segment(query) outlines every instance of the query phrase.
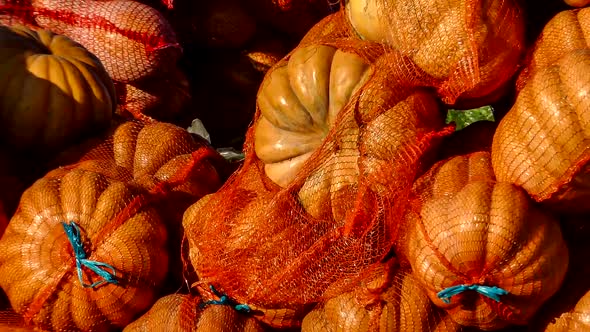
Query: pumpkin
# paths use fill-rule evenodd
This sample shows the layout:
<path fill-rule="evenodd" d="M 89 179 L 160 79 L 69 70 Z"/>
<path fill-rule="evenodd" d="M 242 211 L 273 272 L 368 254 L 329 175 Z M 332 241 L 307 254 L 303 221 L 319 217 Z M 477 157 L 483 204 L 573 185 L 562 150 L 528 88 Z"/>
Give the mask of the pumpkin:
<path fill-rule="evenodd" d="M 15 311 L 23 315 L 26 322 L 50 330 L 104 330 L 123 327 L 131 322 L 136 315 L 146 309 L 154 302 L 168 272 L 167 231 L 160 214 L 132 187 L 104 175 L 86 170 L 82 167 L 70 170 L 62 168 L 53 171 L 37 181 L 23 194 L 19 207 L 0 242 L 0 285 L 5 291 Z"/>
<path fill-rule="evenodd" d="M 35 11 L 35 19 L 38 25 L 44 28 L 69 37 L 83 45 L 101 60 L 113 80 L 126 83 L 162 72 L 174 67 L 181 54 L 181 50 L 171 26 L 165 18 L 156 10 L 146 5 L 130 0 L 96 1 L 90 0 L 32 0 L 32 4 Z"/>
<path fill-rule="evenodd" d="M 590 2 L 589 0 L 565 0 L 565 3 L 573 7 L 583 7 L 587 6 Z"/>
<path fill-rule="evenodd" d="M 432 305 L 425 291 L 412 275 L 406 271 L 397 271 L 390 286 L 378 293 L 378 286 L 384 282 L 378 279 L 358 287 L 352 292 L 347 292 L 329 300 L 313 309 L 303 320 L 301 331 L 306 332 L 353 331 L 430 331 L 443 332 L 460 331 L 459 325 L 451 320 L 449 316 Z"/>
<path fill-rule="evenodd" d="M 266 175 L 280 187 L 287 187 L 302 173 L 308 177 L 299 192 L 299 198 L 302 204 L 313 217 L 320 218 L 333 206 L 332 213 L 337 220 L 349 208 L 345 192 L 357 183 L 359 176 L 375 177 L 377 183 L 381 183 L 379 172 L 385 172 L 392 166 L 387 160 L 417 145 L 417 138 L 442 127 L 437 103 L 433 95 L 426 90 L 414 89 L 410 83 L 401 83 L 384 91 L 380 89 L 383 81 L 395 81 L 395 78 L 372 78 L 373 68 L 359 56 L 339 50 L 332 46 L 311 45 L 299 48 L 269 72 L 258 94 L 257 103 L 261 115 L 255 124 L 255 149 L 257 157 L 263 162 Z M 386 63 L 403 63 L 403 58 L 393 53 L 384 57 L 375 68 Z M 356 102 L 362 115 L 352 115 L 352 108 Z M 401 157 L 393 165 L 403 165 L 407 160 Z M 376 184 L 375 192 L 382 192 L 384 188 Z M 305 164 L 315 163 L 313 171 Z M 334 150 L 328 153 L 319 150 Z M 319 153 L 326 154 L 319 158 Z"/>
<path fill-rule="evenodd" d="M 585 293 L 572 310 L 563 314 L 545 328 L 545 332 L 557 332 L 580 331 L 590 331 L 590 291 Z"/>
<path fill-rule="evenodd" d="M 9 144 L 20 149 L 44 149 L 55 150 L 88 133 L 107 127 L 115 109 L 115 94 L 113 84 L 100 61 L 79 44 L 66 37 L 44 30 L 35 31 L 22 26 L 0 26 L 0 77 L 4 78 L 0 84 L 0 136 Z"/>
<path fill-rule="evenodd" d="M 574 50 L 581 49 L 585 49 L 590 47 L 588 40 L 590 40 L 590 7 L 585 9 L 567 10 L 559 12 L 547 22 L 532 48 L 527 56 L 527 65 L 519 75 L 517 82 L 517 89 L 520 90 L 524 87 L 529 78 L 535 71 L 555 64 L 560 58 Z"/>
<path fill-rule="evenodd" d="M 446 103 L 453 104 L 458 98 L 467 99 L 486 97 L 502 87 L 516 71 L 524 45 L 524 21 L 516 1 L 490 0 L 481 1 L 465 0 L 424 0 L 398 1 L 376 0 L 348 0 L 345 7 L 348 19 L 361 38 L 384 43 L 412 57 L 418 66 L 437 79 L 444 81 L 438 89 Z"/>
<path fill-rule="evenodd" d="M 486 330 L 495 330 L 513 323 L 525 324 L 542 304 L 560 288 L 568 266 L 568 250 L 562 236 L 559 224 L 552 216 L 538 209 L 530 200 L 523 190 L 509 183 L 495 181 L 491 166 L 491 158 L 489 152 L 478 152 L 468 155 L 458 156 L 437 163 L 415 183 L 413 190 L 413 201 L 405 219 L 405 236 L 400 249 L 412 267 L 413 273 L 427 291 L 428 295 L 435 305 L 445 309 L 457 323 Z"/>
<path fill-rule="evenodd" d="M 590 211 L 586 203 L 590 197 L 590 98 L 587 92 L 590 91 L 590 49 L 574 50 L 550 66 L 538 70 L 529 80 L 524 88 L 520 92 L 513 107 L 501 121 L 494 136 L 492 147 L 492 161 L 495 173 L 499 181 L 513 183 L 523 188 L 538 202 L 544 202 L 565 211 Z"/>
<path fill-rule="evenodd" d="M 193 297 L 189 295 L 173 294 L 164 297 L 157 301 L 149 311 L 123 330 L 125 332 L 144 332 L 161 331 L 182 332 L 186 331 L 203 332 L 213 331 L 226 332 L 251 332 L 264 331 L 260 323 L 257 322 L 255 318 L 242 314 L 235 310 L 231 306 L 211 305 L 207 305 L 198 298 Z"/>

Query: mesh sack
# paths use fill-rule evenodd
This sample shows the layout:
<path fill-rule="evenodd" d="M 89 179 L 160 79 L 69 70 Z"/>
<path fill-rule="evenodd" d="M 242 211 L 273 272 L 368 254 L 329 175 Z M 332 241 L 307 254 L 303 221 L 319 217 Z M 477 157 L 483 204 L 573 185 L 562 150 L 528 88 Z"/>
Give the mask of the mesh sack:
<path fill-rule="evenodd" d="M 30 4 L 30 0 L 0 0 L 0 24 L 9 26 L 18 25 L 22 25 L 27 27 L 32 28 L 37 26 L 31 12 L 27 9 L 31 8 Z"/>
<path fill-rule="evenodd" d="M 344 293 L 319 305 L 306 315 L 302 323 L 302 332 L 357 331 L 419 331 L 426 332 L 433 331 L 442 332 L 461 331 L 460 326 L 441 310 L 433 306 L 425 292 L 409 271 L 395 271 L 394 278 L 389 278 L 385 273 L 370 281 L 360 285 L 351 292 Z"/>
<path fill-rule="evenodd" d="M 454 157 L 436 164 L 416 182 L 413 189 L 411 208 L 406 213 L 403 239 L 400 243 L 400 249 L 412 267 L 417 280 L 426 288 L 428 295 L 435 305 L 445 309 L 457 323 L 466 326 L 474 326 L 484 330 L 498 329 L 510 324 L 526 324 L 540 306 L 559 289 L 564 278 L 568 264 L 568 250 L 562 237 L 559 225 L 551 215 L 537 209 L 523 191 L 514 185 L 495 181 L 491 166 L 490 154 L 485 151 L 468 155 Z"/>
<path fill-rule="evenodd" d="M 0 75 L 5 79 L 0 88 L 0 139 L 16 150 L 33 150 L 38 154 L 45 154 L 47 150 L 55 151 L 68 145 L 72 141 L 105 128 L 111 120 L 116 101 L 113 84 L 101 62 L 78 43 L 62 35 L 57 35 L 47 30 L 34 30 L 21 26 L 0 26 Z"/>
<path fill-rule="evenodd" d="M 211 285 L 237 302 L 248 305 L 259 318 L 273 326 L 297 326 L 307 305 L 340 294 L 365 273 L 369 273 L 389 251 L 395 238 L 397 222 L 416 171 L 442 136 L 451 132 L 453 128 L 444 128 L 434 95 L 429 89 L 418 87 L 425 75 L 405 57 L 397 53 L 384 53 L 381 45 L 343 38 L 327 40 L 323 45 L 303 44 L 268 72 L 258 93 L 256 118 L 246 137 L 244 164 L 217 193 L 204 198 L 187 210 L 182 221 L 189 241 L 191 260 L 203 286 Z M 316 36 L 336 35 L 338 27 L 326 20 L 328 29 Z"/>
<path fill-rule="evenodd" d="M 585 332 L 590 331 L 590 291 L 583 296 L 571 311 L 563 314 L 547 326 L 545 330 L 547 332 L 563 332 L 576 331 Z"/>
<path fill-rule="evenodd" d="M 502 89 L 516 71 L 524 46 L 524 18 L 516 1 L 490 0 L 481 1 L 469 0 L 418 0 L 406 1 L 378 0 L 348 0 L 346 6 L 347 16 L 357 32 L 364 39 L 382 42 L 399 50 L 413 59 L 418 66 L 437 79 L 442 80 L 437 90 L 446 104 L 453 104 L 459 100 L 480 98 L 492 95 L 494 91 Z"/>
<path fill-rule="evenodd" d="M 128 0 L 99 1 L 85 0 L 31 0 L 28 4 L 21 0 L 4 0 L 0 7 L 0 12 L 14 20 L 29 20 L 33 18 L 37 26 L 65 35 L 81 44 L 100 59 L 113 80 L 123 82 L 131 82 L 167 69 L 175 65 L 181 51 L 172 28 L 163 16 L 153 8 L 137 2 Z"/>
<path fill-rule="evenodd" d="M 521 72 L 517 80 L 517 90 L 521 90 L 525 85 L 529 79 L 536 71 L 555 64 L 561 58 L 572 51 L 579 49 L 586 49 L 590 46 L 587 41 L 590 39 L 590 9 L 584 9 L 566 10 L 558 13 L 547 22 L 533 46 L 529 49 L 526 60 L 526 66 Z"/>
<path fill-rule="evenodd" d="M 22 196 L 19 207 L 0 242 L 0 285 L 7 295 L 14 310 L 23 316 L 25 323 L 45 329 L 57 331 L 92 330 L 104 330 L 115 327 L 121 328 L 131 322 L 135 315 L 148 308 L 154 302 L 168 271 L 167 232 L 162 216 L 150 204 L 141 204 L 145 199 L 137 189 L 113 178 L 87 170 L 104 165 L 98 165 L 93 161 L 88 161 L 73 169 L 61 168 L 50 172 L 44 177 L 35 182 Z"/>
<path fill-rule="evenodd" d="M 193 297 L 189 295 L 173 294 L 164 297 L 157 301 L 149 311 L 137 320 L 125 328 L 123 332 L 155 332 L 159 331 L 166 332 L 207 332 L 211 331 L 226 332 L 260 332 L 265 330 L 259 322 L 253 318 L 238 312 L 229 306 L 219 305 L 207 305 L 197 297 Z"/>
<path fill-rule="evenodd" d="M 520 92 L 514 105 L 507 115 L 502 119 L 495 134 L 492 147 L 492 160 L 494 171 L 499 181 L 513 183 L 525 189 L 536 201 L 551 204 L 554 208 L 569 212 L 590 211 L 587 202 L 590 197 L 589 187 L 590 183 L 590 97 L 582 91 L 590 90 L 590 49 L 581 49 L 572 51 L 551 65 L 540 69 L 534 73 Z"/>

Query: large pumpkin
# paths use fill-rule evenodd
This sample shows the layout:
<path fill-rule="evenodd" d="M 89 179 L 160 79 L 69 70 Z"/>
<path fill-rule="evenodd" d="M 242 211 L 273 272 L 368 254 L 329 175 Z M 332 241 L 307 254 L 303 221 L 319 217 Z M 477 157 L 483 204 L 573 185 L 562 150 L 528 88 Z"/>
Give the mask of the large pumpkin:
<path fill-rule="evenodd" d="M 61 168 L 51 172 L 33 184 L 23 195 L 19 207 L 0 242 L 0 285 L 5 291 L 15 311 L 23 315 L 28 323 L 50 330 L 91 330 L 102 331 L 114 328 L 121 328 L 130 323 L 137 314 L 148 308 L 155 301 L 168 270 L 167 233 L 162 217 L 136 189 L 112 178 L 80 168 L 69 170 Z"/>
<path fill-rule="evenodd" d="M 509 112 L 501 121 L 494 136 L 492 148 L 492 160 L 495 173 L 499 181 L 513 183 L 525 189 L 536 201 L 550 203 L 559 208 L 570 211 L 578 210 L 590 211 L 587 202 L 590 196 L 590 49 L 581 49 L 573 51 L 550 66 L 539 69 L 531 76 L 526 85 L 519 93 L 516 102 Z"/>
<path fill-rule="evenodd" d="M 416 277 L 426 289 L 431 300 L 438 306 L 445 309 L 457 323 L 467 326 L 474 326 L 484 330 L 496 330 L 512 323 L 525 324 L 542 304 L 560 288 L 568 266 L 568 250 L 562 236 L 558 222 L 549 214 L 541 211 L 532 203 L 524 191 L 509 183 L 496 182 L 493 176 L 489 152 L 479 152 L 468 155 L 455 157 L 438 163 L 416 182 L 413 190 L 414 200 L 405 220 L 407 228 L 401 251 L 405 253 Z"/>
<path fill-rule="evenodd" d="M 127 0 L 99 1 L 87 0 L 32 0 L 36 23 L 42 27 L 67 36 L 78 42 L 96 55 L 102 62 L 113 80 L 126 83 L 159 73 L 174 67 L 181 53 L 174 31 L 166 19 L 156 10 L 148 6 L 135 1 Z"/>
<path fill-rule="evenodd" d="M 418 66 L 437 79 L 444 80 L 443 85 L 439 89 L 447 103 L 454 103 L 458 97 L 469 98 L 485 97 L 501 87 L 515 73 L 524 43 L 524 21 L 516 1 L 490 0 L 481 1 L 465 0 L 414 0 L 406 1 L 370 0 L 347 0 L 346 5 L 347 16 L 357 33 L 364 39 L 385 43 L 411 56 Z"/>
<path fill-rule="evenodd" d="M 77 139 L 82 135 L 108 126 L 116 105 L 113 83 L 99 60 L 79 44 L 66 37 L 44 30 L 35 31 L 21 26 L 9 27 L 0 25 L 0 75 L 3 79 L 0 85 L 0 136 L 11 145 L 20 148 L 56 149 Z"/>

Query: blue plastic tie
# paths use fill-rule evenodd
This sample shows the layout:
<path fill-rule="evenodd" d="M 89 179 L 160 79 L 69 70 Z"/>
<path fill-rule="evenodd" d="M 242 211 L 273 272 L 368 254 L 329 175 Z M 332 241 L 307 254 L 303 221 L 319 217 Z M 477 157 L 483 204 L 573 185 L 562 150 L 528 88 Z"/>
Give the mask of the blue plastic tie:
<path fill-rule="evenodd" d="M 509 294 L 509 292 L 505 290 L 495 286 L 492 287 L 488 286 L 473 284 L 475 285 L 459 285 L 450 287 L 441 291 L 437 295 L 441 300 L 446 303 L 450 303 L 450 298 L 465 291 L 474 291 L 478 292 L 478 293 L 496 301 L 496 302 L 500 302 L 500 296 Z"/>
<path fill-rule="evenodd" d="M 208 305 L 225 305 L 233 307 L 237 311 L 248 313 L 252 310 L 248 305 L 244 304 L 237 304 L 232 300 L 225 294 L 221 294 L 215 289 L 213 285 L 210 285 L 210 288 L 213 293 L 214 294 L 219 297 L 219 300 L 210 300 L 201 304 L 201 309 Z"/>
<path fill-rule="evenodd" d="M 88 288 L 94 288 L 105 283 L 119 284 L 116 278 L 116 271 L 111 265 L 104 263 L 87 259 L 87 255 L 84 249 L 80 234 L 80 227 L 73 221 L 69 223 L 62 222 L 62 225 L 72 247 L 74 252 L 78 277 L 83 287 Z M 83 279 L 82 270 L 82 265 L 88 268 L 102 278 L 104 280 L 97 281 L 91 284 L 86 284 Z M 112 272 L 105 270 L 109 268 Z"/>

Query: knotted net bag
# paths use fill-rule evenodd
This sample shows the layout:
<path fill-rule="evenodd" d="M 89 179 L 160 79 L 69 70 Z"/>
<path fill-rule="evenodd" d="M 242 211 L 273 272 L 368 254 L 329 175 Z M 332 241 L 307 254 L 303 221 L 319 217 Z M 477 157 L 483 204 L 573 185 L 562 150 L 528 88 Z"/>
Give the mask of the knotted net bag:
<path fill-rule="evenodd" d="M 419 67 L 435 78 L 441 81 L 438 91 L 443 101 L 448 104 L 468 99 L 485 98 L 489 102 L 499 97 L 502 90 L 516 71 L 524 48 L 524 17 L 517 0 L 406 0 L 402 1 L 390 0 L 347 0 L 346 5 L 346 14 L 355 30 L 361 38 L 386 44 L 411 57 Z"/>
<path fill-rule="evenodd" d="M 395 52 L 386 53 L 382 45 L 360 41 L 349 34 L 340 14 L 329 17 L 312 30 L 299 47 L 269 71 L 258 93 L 257 110 L 253 124 L 247 133 L 244 164 L 217 193 L 205 197 L 186 211 L 183 221 L 190 248 L 190 257 L 200 279 L 197 285 L 206 301 L 212 295 L 206 290 L 211 285 L 237 303 L 247 306 L 251 313 L 273 326 L 298 326 L 308 305 L 337 295 L 350 288 L 356 279 L 369 275 L 389 252 L 396 236 L 397 223 L 405 206 L 405 199 L 415 174 L 441 136 L 453 130 L 444 127 L 432 89 L 420 87 L 426 75 L 407 58 Z"/>
<path fill-rule="evenodd" d="M 486 152 L 478 152 L 467 155 L 457 156 L 439 162 L 415 182 L 412 193 L 412 203 L 405 216 L 404 232 L 399 250 L 407 259 L 417 280 L 426 288 L 428 295 L 435 305 L 445 309 L 457 323 L 486 330 L 496 330 L 511 324 L 527 324 L 540 306 L 561 287 L 568 265 L 568 250 L 562 236 L 559 224 L 552 215 L 537 208 L 522 189 L 511 184 L 496 181 L 492 171 L 490 154 Z"/>
<path fill-rule="evenodd" d="M 562 11 L 547 23 L 529 56 L 527 68 L 521 73 L 517 86 L 520 90 L 513 107 L 500 123 L 494 138 L 492 149 L 493 166 L 498 180 L 513 183 L 525 189 L 536 201 L 546 203 L 561 211 L 572 212 L 590 212 L 587 202 L 590 196 L 590 98 L 587 92 L 590 88 L 590 49 L 587 42 L 590 28 L 590 8 Z"/>

